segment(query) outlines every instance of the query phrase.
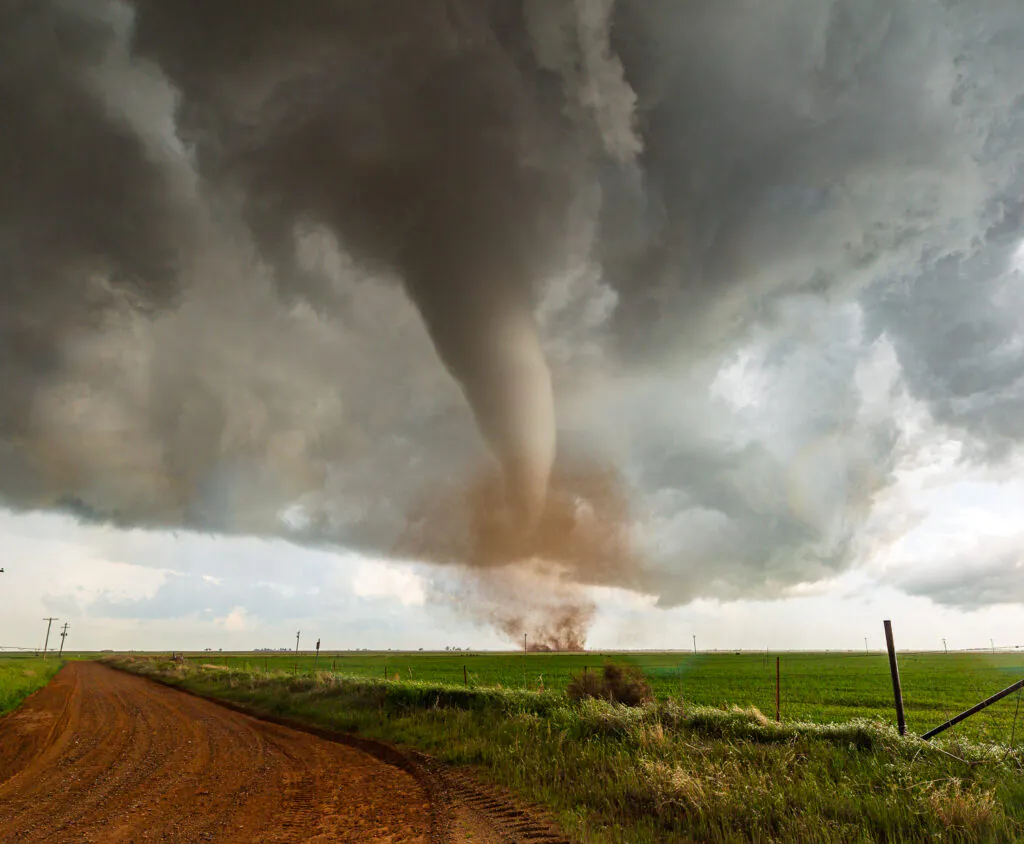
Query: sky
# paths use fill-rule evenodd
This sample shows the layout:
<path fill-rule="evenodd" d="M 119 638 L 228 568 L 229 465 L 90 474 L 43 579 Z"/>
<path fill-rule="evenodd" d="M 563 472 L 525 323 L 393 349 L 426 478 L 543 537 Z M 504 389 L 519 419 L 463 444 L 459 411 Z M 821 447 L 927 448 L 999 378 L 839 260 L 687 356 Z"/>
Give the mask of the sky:
<path fill-rule="evenodd" d="M 321 639 L 325 648 L 509 648 L 526 635 L 602 648 L 764 648 L 881 648 L 883 619 L 892 618 L 901 648 L 1024 646 L 1024 120 L 1024 14 L 1017 0 L 938 5 L 930 0 L 782 0 L 778 3 L 533 0 L 421 4 L 312 2 L 306 17 L 282 19 L 274 2 L 42 0 L 0 12 L 0 397 L 0 647 L 39 647 L 50 615 L 70 624 L 68 648 L 278 648 Z"/>

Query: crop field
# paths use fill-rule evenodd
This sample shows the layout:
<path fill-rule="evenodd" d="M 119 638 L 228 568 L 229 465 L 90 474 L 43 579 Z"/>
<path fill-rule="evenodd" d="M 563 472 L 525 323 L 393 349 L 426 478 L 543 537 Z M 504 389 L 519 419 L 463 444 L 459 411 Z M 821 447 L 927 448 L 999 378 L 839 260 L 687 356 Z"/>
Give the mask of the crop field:
<path fill-rule="evenodd" d="M 721 708 L 754 706 L 770 717 L 775 715 L 776 655 L 779 659 L 781 716 L 783 721 L 838 722 L 860 717 L 894 722 L 893 695 L 887 656 L 882 653 L 680 653 L 591 653 L 580 654 L 518 653 L 322 652 L 316 661 L 311 654 L 186 654 L 189 662 L 246 670 L 308 674 L 314 670 L 367 679 L 409 680 L 487 688 L 562 690 L 572 674 L 598 670 L 607 658 L 637 664 L 643 671 L 658 698 Z M 899 665 L 909 731 L 921 733 L 1024 677 L 1024 653 L 900 653 Z M 1016 744 L 1024 740 L 1024 703 L 1014 694 L 952 729 L 954 734 L 968 738 Z"/>
<path fill-rule="evenodd" d="M 32 657 L 0 655 L 0 717 L 20 704 L 23 699 L 36 690 L 46 685 L 62 664 L 59 660 L 52 657 L 46 660 Z"/>

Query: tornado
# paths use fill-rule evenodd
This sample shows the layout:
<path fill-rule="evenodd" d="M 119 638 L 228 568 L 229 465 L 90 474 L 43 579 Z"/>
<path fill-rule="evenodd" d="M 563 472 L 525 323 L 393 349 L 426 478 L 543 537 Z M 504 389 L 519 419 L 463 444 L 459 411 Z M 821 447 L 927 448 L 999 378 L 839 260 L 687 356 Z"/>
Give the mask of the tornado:
<path fill-rule="evenodd" d="M 551 376 L 539 337 L 536 323 L 527 302 L 487 276 L 463 279 L 461 283 L 431 286 L 408 286 L 426 324 L 440 359 L 461 387 L 480 431 L 497 458 L 504 476 L 506 504 L 513 529 L 529 532 L 535 527 L 544 504 L 556 447 L 556 425 Z"/>
<path fill-rule="evenodd" d="M 420 313 L 442 364 L 460 385 L 480 433 L 497 458 L 505 478 L 507 506 L 514 525 L 525 530 L 535 524 L 544 501 L 555 451 L 555 418 L 552 383 L 532 311 L 538 292 L 563 248 L 566 217 L 578 176 L 558 76 L 541 85 L 519 5 L 422 0 L 413 13 L 403 0 L 362 4 L 313 2 L 314 17 L 281 16 L 279 2 L 228 0 L 214 5 L 193 0 L 170 4 L 139 0 L 134 49 L 160 65 L 180 93 L 177 129 L 195 150 L 200 174 L 239 195 L 264 258 L 275 264 L 281 286 L 298 276 L 288 254 L 297 218 L 323 223 L 357 261 L 383 269 L 400 281 Z M 194 27 L 203 37 L 186 37 Z"/>

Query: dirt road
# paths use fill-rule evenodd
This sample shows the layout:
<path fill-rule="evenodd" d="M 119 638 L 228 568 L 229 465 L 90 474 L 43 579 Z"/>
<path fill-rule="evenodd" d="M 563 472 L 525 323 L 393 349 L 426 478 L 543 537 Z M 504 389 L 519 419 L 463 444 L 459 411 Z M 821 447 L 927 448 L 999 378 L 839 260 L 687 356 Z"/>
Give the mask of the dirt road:
<path fill-rule="evenodd" d="M 247 842 L 320 841 L 397 842 L 554 840 L 512 808 L 472 794 L 472 787 L 452 786 L 425 770 L 405 770 L 352 747 L 251 718 L 196 697 L 93 663 L 69 663 L 50 684 L 0 723 L 0 840 L 15 842 L 243 841 Z M 525 834 L 514 834 L 517 821 Z"/>

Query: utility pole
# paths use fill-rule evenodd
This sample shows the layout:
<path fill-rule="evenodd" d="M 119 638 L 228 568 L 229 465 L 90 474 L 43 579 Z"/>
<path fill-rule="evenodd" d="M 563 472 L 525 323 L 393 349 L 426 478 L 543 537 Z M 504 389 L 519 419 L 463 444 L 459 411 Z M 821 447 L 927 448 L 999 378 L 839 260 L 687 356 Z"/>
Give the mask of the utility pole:
<path fill-rule="evenodd" d="M 45 660 L 48 646 L 48 640 L 53 620 L 60 620 L 55 617 L 50 617 L 48 618 L 44 618 L 43 620 L 48 622 L 46 637 L 44 645 L 43 653 L 43 657 Z"/>
<path fill-rule="evenodd" d="M 66 636 L 69 625 L 67 621 L 63 626 L 61 633 L 61 643 L 59 652 L 58 656 L 61 658 Z"/>
<path fill-rule="evenodd" d="M 692 637 L 693 639 L 693 649 L 695 656 L 697 653 L 696 635 L 694 633 Z"/>
<path fill-rule="evenodd" d="M 321 642 L 319 638 L 318 638 L 315 649 L 314 668 L 314 675 L 317 669 L 318 659 L 320 647 Z"/>
<path fill-rule="evenodd" d="M 995 651 L 994 640 L 990 638 L 990 642 L 992 653 L 995 654 Z"/>
<path fill-rule="evenodd" d="M 948 651 L 947 642 L 946 638 L 942 638 L 944 649 L 944 653 L 948 655 Z"/>
<path fill-rule="evenodd" d="M 299 651 L 299 647 L 300 637 L 301 631 L 297 631 L 296 638 L 296 646 L 295 653 L 296 657 L 294 673 L 297 675 L 298 667 Z"/>
<path fill-rule="evenodd" d="M 865 653 L 869 653 L 868 642 L 868 638 L 864 636 L 865 649 Z"/>

